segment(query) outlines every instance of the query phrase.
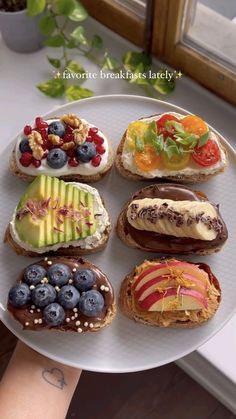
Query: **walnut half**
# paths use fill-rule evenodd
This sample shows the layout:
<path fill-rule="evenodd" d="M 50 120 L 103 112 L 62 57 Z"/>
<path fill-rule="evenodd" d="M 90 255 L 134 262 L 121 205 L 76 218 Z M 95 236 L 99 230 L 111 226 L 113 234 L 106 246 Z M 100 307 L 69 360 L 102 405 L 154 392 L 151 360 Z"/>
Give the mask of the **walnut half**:
<path fill-rule="evenodd" d="M 82 122 L 79 117 L 78 117 L 74 114 L 66 114 L 61 117 L 61 121 L 62 121 L 66 124 L 72 127 L 73 128 L 78 128 L 82 123 Z"/>
<path fill-rule="evenodd" d="M 31 134 L 28 135 L 29 145 L 32 151 L 33 157 L 37 160 L 41 160 L 44 154 L 44 151 L 41 145 L 43 144 L 43 140 L 41 134 L 38 132 L 33 130 L 31 133 Z"/>

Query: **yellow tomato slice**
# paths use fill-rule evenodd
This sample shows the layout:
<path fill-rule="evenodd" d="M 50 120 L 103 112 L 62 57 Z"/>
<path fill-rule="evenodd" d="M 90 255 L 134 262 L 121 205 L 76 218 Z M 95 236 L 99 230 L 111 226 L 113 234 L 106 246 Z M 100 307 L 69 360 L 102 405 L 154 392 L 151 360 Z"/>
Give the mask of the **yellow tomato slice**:
<path fill-rule="evenodd" d="M 190 153 L 184 153 L 181 155 L 176 154 L 174 155 L 169 159 L 165 153 L 163 153 L 162 156 L 162 160 L 165 168 L 172 170 L 180 170 L 184 168 L 189 164 L 190 158 Z"/>
<path fill-rule="evenodd" d="M 142 152 L 137 152 L 137 150 L 134 154 L 134 161 L 136 165 L 140 170 L 148 172 L 159 168 L 161 164 L 161 159 L 159 155 L 157 155 L 155 150 L 152 146 L 148 145 L 144 145 L 144 151 Z"/>
<path fill-rule="evenodd" d="M 200 136 L 206 133 L 208 130 L 207 124 L 199 117 L 194 115 L 189 115 L 180 120 L 180 121 L 186 131 L 189 133 L 195 134 Z"/>
<path fill-rule="evenodd" d="M 131 123 L 130 123 L 128 127 L 126 136 L 125 147 L 128 150 L 134 150 L 135 148 L 135 138 L 138 137 L 142 139 L 148 128 L 148 124 L 146 122 L 142 121 L 135 121 Z"/>

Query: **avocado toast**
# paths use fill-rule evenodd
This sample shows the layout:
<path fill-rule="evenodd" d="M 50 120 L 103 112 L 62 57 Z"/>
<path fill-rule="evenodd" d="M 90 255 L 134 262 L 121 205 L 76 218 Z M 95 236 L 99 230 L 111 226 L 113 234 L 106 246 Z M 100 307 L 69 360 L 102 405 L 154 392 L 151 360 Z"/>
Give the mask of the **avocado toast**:
<path fill-rule="evenodd" d="M 105 246 L 108 240 L 111 227 L 110 218 L 98 191 L 90 186 L 74 182 L 65 182 L 57 178 L 41 175 L 36 178 L 28 187 L 22 196 L 14 212 L 11 220 L 5 234 L 5 241 L 9 243 L 18 254 L 29 256 L 34 256 L 52 253 L 58 255 L 66 255 L 70 256 L 87 254 L 96 252 L 102 250 Z"/>

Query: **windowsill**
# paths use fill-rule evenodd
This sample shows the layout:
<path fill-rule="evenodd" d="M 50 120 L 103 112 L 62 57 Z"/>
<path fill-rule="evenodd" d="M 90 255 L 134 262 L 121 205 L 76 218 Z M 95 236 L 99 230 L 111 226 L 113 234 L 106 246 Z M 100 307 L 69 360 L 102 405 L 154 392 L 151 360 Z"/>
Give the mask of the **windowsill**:
<path fill-rule="evenodd" d="M 61 105 L 65 101 L 61 99 L 52 100 L 43 95 L 35 88 L 36 84 L 51 77 L 50 68 L 47 62 L 46 53 L 55 57 L 55 52 L 43 50 L 35 53 L 26 55 L 13 53 L 0 40 L 1 60 L 0 72 L 1 76 L 1 92 L 2 104 L 1 119 L 6 122 L 1 128 L 1 138 L 0 147 L 4 148 L 6 142 L 11 140 L 15 134 L 22 126 L 22 122 L 33 119 L 36 114 L 40 115 L 45 113 L 55 106 Z M 235 108 L 188 78 L 184 77 L 177 82 L 177 88 L 167 100 L 188 110 L 193 113 L 201 115 L 227 138 L 231 144 L 235 146 L 235 123 L 236 113 Z M 188 360 L 197 353 L 208 363 L 213 365 L 215 373 L 219 372 L 223 376 L 235 386 L 236 382 L 235 358 L 236 348 L 236 339 L 235 335 L 236 317 L 234 317 L 217 336 L 212 339 L 198 350 L 184 359 L 186 371 L 194 376 L 193 370 L 188 369 Z M 135 49 L 134 46 L 90 18 L 87 24 L 92 32 L 100 34 L 103 38 L 109 51 L 119 59 L 126 50 Z M 145 95 L 143 91 L 137 87 L 120 80 L 88 80 L 84 85 L 95 91 L 96 95 L 120 93 Z M 92 72 L 96 71 L 96 66 L 85 59 L 80 59 L 82 63 L 88 71 Z M 201 384 L 206 386 L 207 370 L 198 379 Z M 214 380 L 208 386 L 208 390 L 214 393 Z M 236 410 L 235 400 L 232 400 L 232 404 L 228 407 Z M 223 381 L 221 391 L 224 395 Z M 222 399 L 223 404 L 228 400 Z"/>

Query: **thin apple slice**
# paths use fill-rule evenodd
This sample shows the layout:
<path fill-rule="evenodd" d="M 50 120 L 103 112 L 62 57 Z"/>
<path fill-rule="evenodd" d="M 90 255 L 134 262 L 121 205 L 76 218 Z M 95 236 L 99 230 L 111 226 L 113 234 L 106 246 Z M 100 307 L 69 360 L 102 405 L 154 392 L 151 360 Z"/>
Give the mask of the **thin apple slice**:
<path fill-rule="evenodd" d="M 145 282 L 137 291 L 135 289 L 135 298 L 140 301 L 142 301 L 151 294 L 156 291 L 159 292 L 161 288 L 164 291 L 169 288 L 176 288 L 177 290 L 178 284 L 176 287 L 176 282 L 173 278 L 165 276 L 160 276 L 151 279 Z M 207 288 L 204 283 L 192 276 L 188 274 L 183 274 L 183 281 L 180 285 L 185 288 L 189 288 L 190 289 L 195 290 L 202 294 L 203 297 L 207 297 Z"/>
<path fill-rule="evenodd" d="M 178 271 L 181 273 L 188 274 L 194 277 L 199 280 L 208 288 L 209 282 L 208 274 L 205 271 L 201 269 L 196 265 L 190 263 L 178 261 L 171 262 L 165 263 L 160 263 L 147 268 L 137 277 L 133 284 L 133 288 L 137 291 L 148 281 L 156 277 L 170 274 L 170 267 L 173 273 Z"/>
<path fill-rule="evenodd" d="M 144 283 L 144 285 L 136 291 L 135 292 L 135 298 L 140 301 L 144 300 L 146 297 L 156 291 L 158 291 L 157 288 L 160 288 L 164 290 L 164 292 L 166 288 L 170 287 L 170 282 L 168 278 L 161 276 L 159 276 L 151 279 Z"/>
<path fill-rule="evenodd" d="M 202 294 L 197 291 L 191 289 L 181 288 L 178 290 L 178 294 L 176 288 L 168 288 L 164 293 L 156 292 L 150 295 L 139 304 L 141 308 L 147 311 L 155 311 L 159 312 L 166 311 L 192 310 L 198 310 L 202 309 L 207 308 L 207 299 L 202 296 Z"/>

